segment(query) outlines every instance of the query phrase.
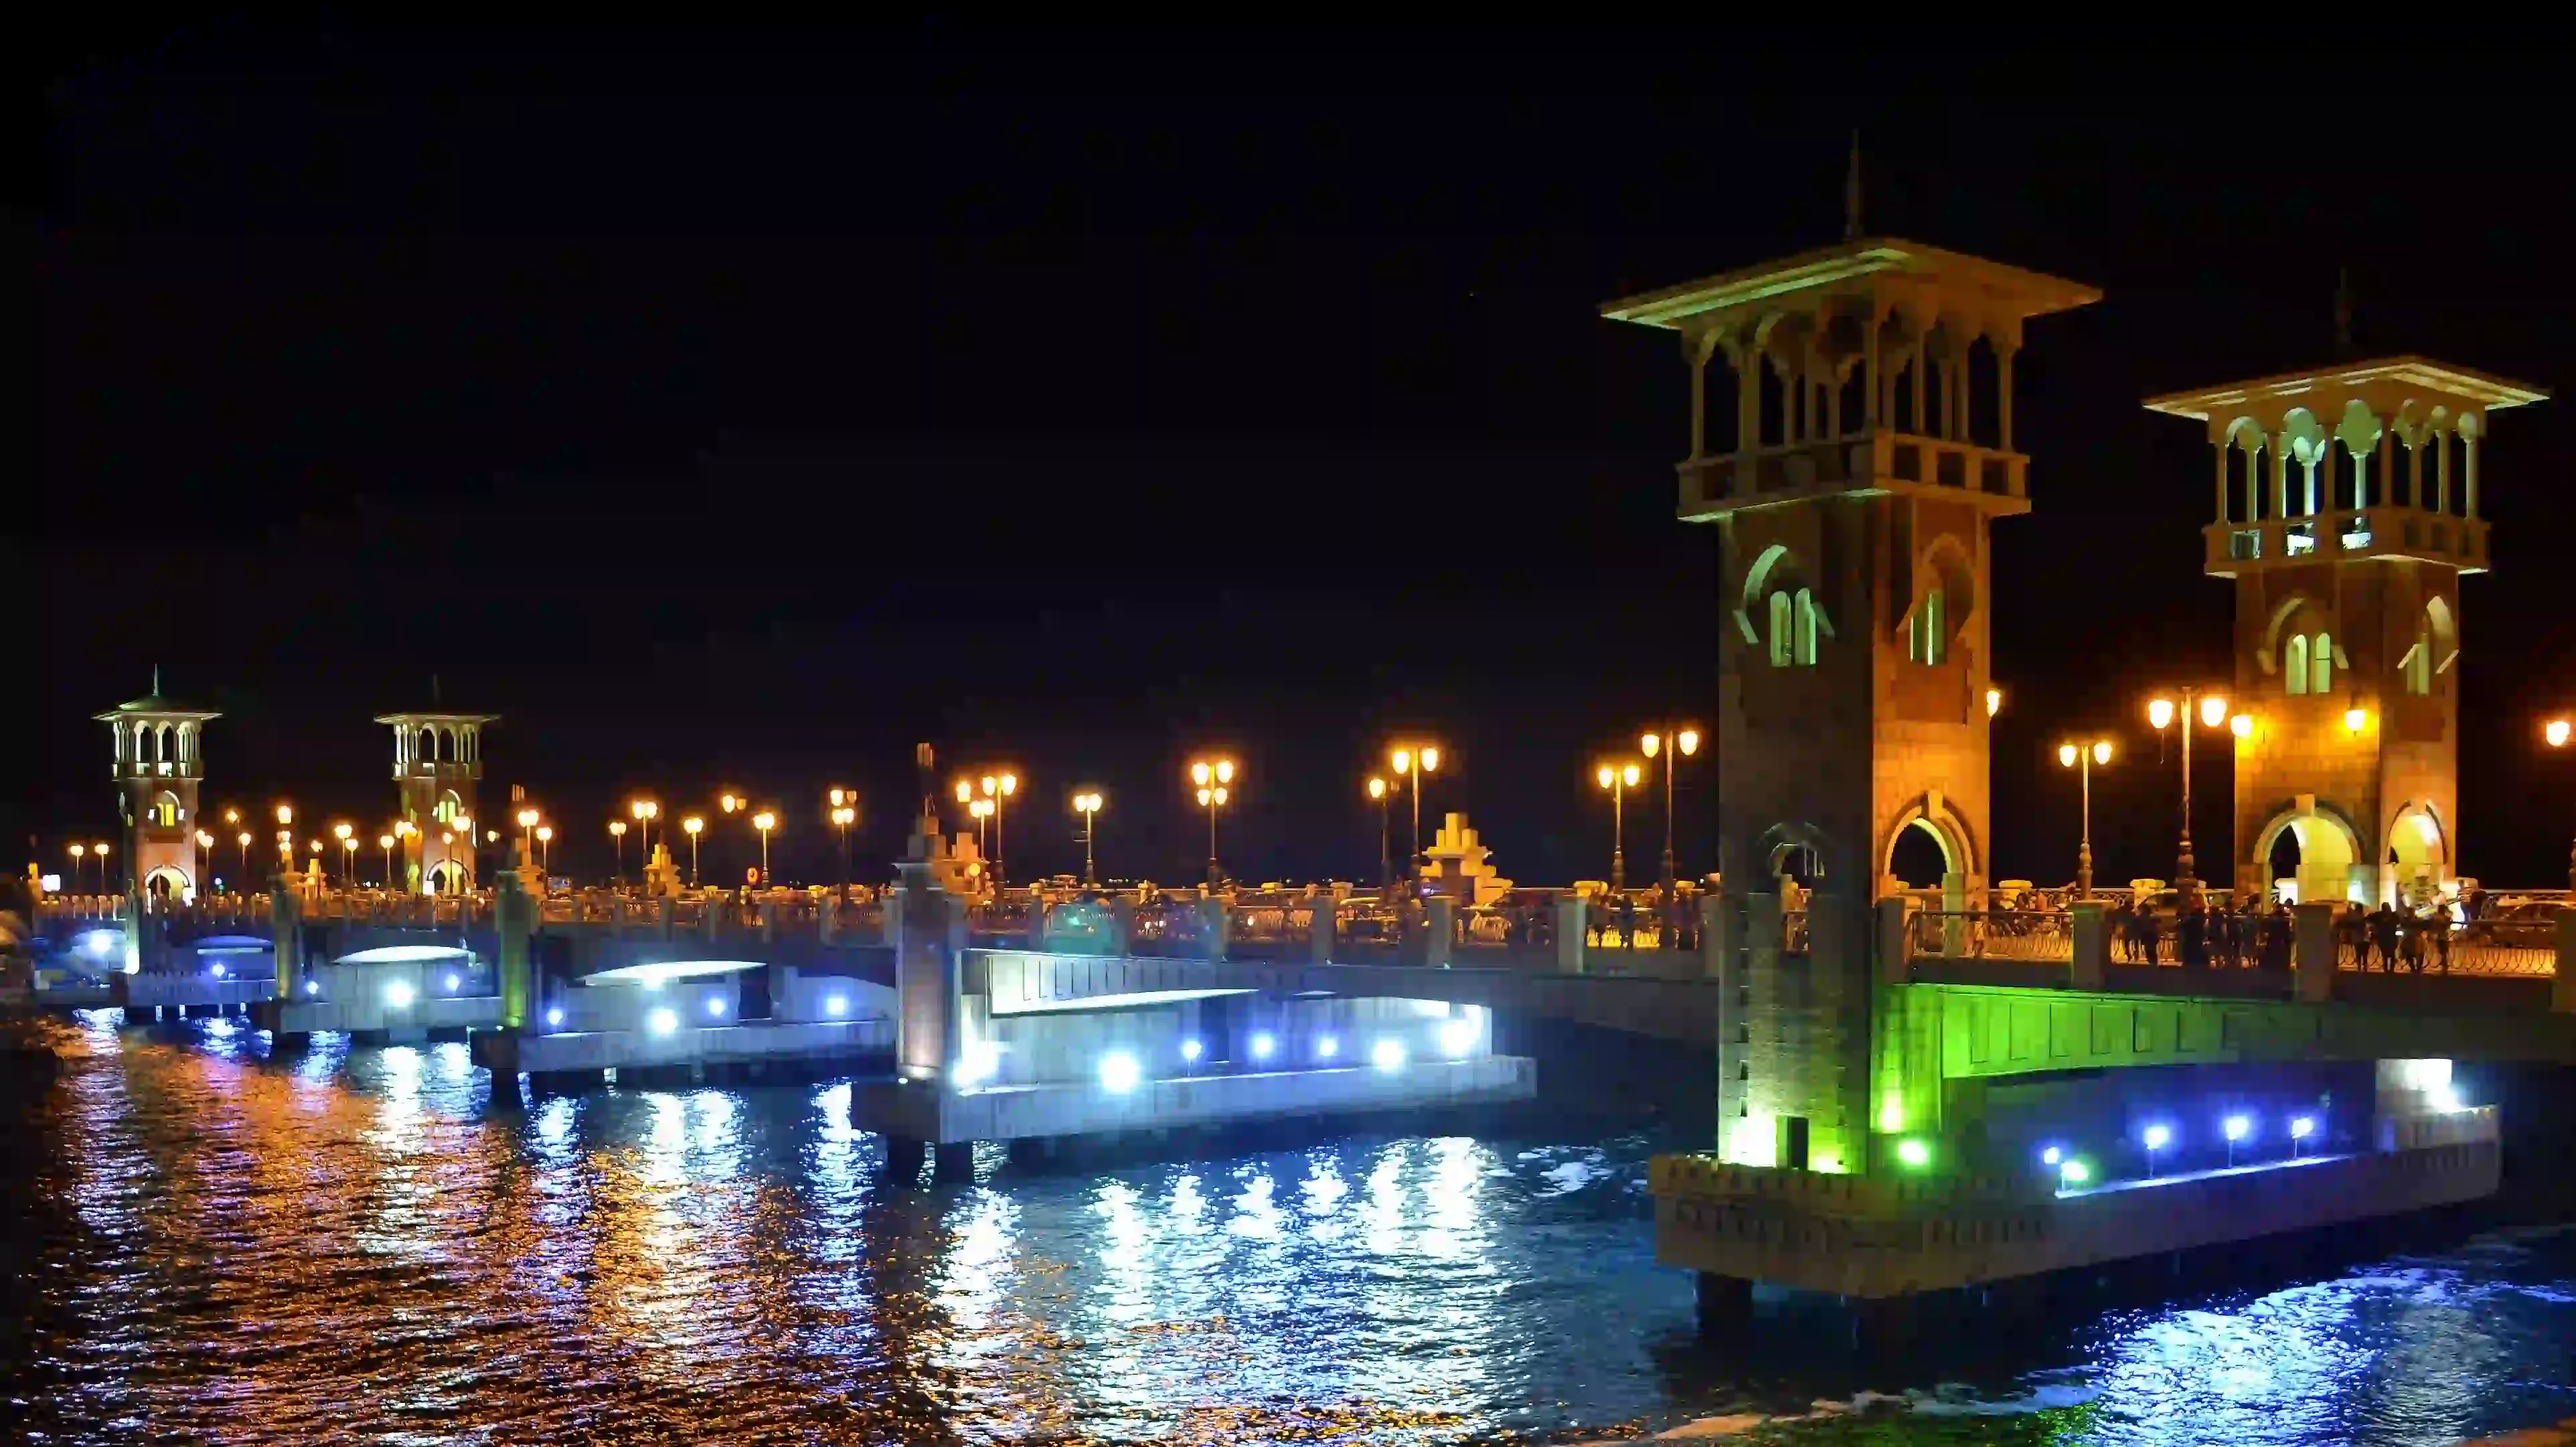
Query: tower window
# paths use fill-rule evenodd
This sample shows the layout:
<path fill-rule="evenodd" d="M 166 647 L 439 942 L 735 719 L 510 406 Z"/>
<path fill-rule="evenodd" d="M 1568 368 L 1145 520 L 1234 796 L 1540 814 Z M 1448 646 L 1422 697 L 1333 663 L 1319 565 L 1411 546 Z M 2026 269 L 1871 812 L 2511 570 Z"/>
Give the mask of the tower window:
<path fill-rule="evenodd" d="M 1795 594 L 1796 621 L 1795 662 L 1801 666 L 1814 666 L 1817 662 L 1817 637 L 1818 627 L 1817 612 L 1811 592 L 1801 587 Z"/>
<path fill-rule="evenodd" d="M 1909 625 L 1908 660 L 1926 665 L 1938 665 L 1943 662 L 1946 643 L 1945 593 L 1936 587 L 1918 601 Z"/>
<path fill-rule="evenodd" d="M 1767 596 L 1767 654 L 1772 667 L 1813 666 L 1817 663 L 1818 620 L 1816 607 L 1810 590 L 1802 588 L 1775 590 Z"/>
<path fill-rule="evenodd" d="M 1772 667 L 1788 667 L 1792 661 L 1794 646 L 1793 602 L 1791 594 L 1786 591 L 1775 591 L 1769 595 L 1767 602 L 1768 623 L 1767 632 L 1768 657 Z"/>
<path fill-rule="evenodd" d="M 2310 674 L 2308 657 L 2309 647 L 2307 636 L 2294 634 L 2285 643 L 2282 670 L 2286 691 L 2290 696 L 2301 696 L 2307 693 Z"/>
<path fill-rule="evenodd" d="M 2334 654 L 2330 634 L 2321 632 L 2314 637 L 2310 652 L 2311 681 L 2309 692 L 2318 695 L 2329 694 L 2332 690 L 2333 662 Z"/>

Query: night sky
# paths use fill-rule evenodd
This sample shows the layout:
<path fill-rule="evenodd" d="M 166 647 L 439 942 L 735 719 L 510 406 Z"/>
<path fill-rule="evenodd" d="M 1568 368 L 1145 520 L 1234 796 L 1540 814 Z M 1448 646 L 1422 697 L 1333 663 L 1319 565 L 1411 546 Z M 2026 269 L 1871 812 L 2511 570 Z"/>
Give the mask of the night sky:
<path fill-rule="evenodd" d="M 1373 877 L 1377 828 L 1360 783 L 1395 736 L 1445 744 L 1431 809 L 1468 808 L 1506 874 L 1537 884 L 1606 874 L 1610 814 L 1588 767 L 1656 717 L 1710 718 L 1717 628 L 1714 533 L 1672 521 L 1686 374 L 1669 335 L 1599 321 L 1600 301 L 1837 240 L 1849 127 L 1863 131 L 1869 228 L 2094 283 L 2106 301 L 2031 328 L 2018 407 L 2036 512 L 1996 529 L 1996 876 L 2071 877 L 2076 793 L 2052 753 L 2069 730 L 2119 729 L 2128 755 L 2095 782 L 2100 877 L 2171 873 L 2174 787 L 2138 714 L 2154 684 L 2226 676 L 2231 592 L 2198 571 L 2210 471 L 2198 428 L 2141 411 L 2140 397 L 2329 358 L 2337 267 L 2349 267 L 2364 351 L 2421 351 L 2567 394 L 2567 120 L 2550 75 L 2472 53 L 2306 53 L 2286 72 L 2225 54 L 1854 56 L 1839 33 L 1752 51 L 1675 33 L 1463 42 L 1458 36 L 1019 36 L 933 22 L 872 35 L 387 31 L 328 17 L 79 38 L 32 75 L 7 219 L 36 386 L 15 389 L 26 448 L 1 558 L 18 608 L 0 836 L 58 866 L 66 838 L 113 836 L 102 709 L 149 686 L 216 707 L 206 799 L 381 827 L 393 808 L 382 710 L 428 705 L 493 712 L 484 814 L 520 782 L 562 826 L 557 870 L 606 873 L 611 802 L 650 790 L 674 816 L 730 784 L 780 806 L 779 873 L 830 876 L 824 787 L 863 791 L 862 861 L 894 857 L 914 802 L 911 745 L 931 740 L 947 766 L 1016 764 L 1028 795 L 1007 826 L 1014 875 L 1080 865 L 1066 795 L 1100 785 L 1103 869 L 1185 882 L 1205 855 L 1182 769 L 1202 749 L 1243 763 L 1223 853 L 1244 878 Z M 2575 400 L 2499 414 L 2483 477 L 2498 571 L 2465 585 L 2462 870 L 2492 882 L 2558 882 L 2576 812 L 2576 763 L 2538 746 L 2543 711 L 2576 706 Z M 1706 761 L 1680 779 L 1684 866 L 1713 867 Z M 2223 765 L 2202 773 L 2204 864 L 2227 834 Z M 1632 873 L 1652 874 L 1661 805 L 1631 811 Z M 750 844 L 725 839 L 708 872 L 738 878 Z"/>

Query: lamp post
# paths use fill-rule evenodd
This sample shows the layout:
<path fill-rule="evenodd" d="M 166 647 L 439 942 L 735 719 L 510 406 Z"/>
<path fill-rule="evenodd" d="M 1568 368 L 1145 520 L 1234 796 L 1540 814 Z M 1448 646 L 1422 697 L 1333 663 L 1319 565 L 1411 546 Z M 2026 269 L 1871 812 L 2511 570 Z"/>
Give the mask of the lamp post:
<path fill-rule="evenodd" d="M 2177 877 L 2173 884 L 2187 908 L 2193 903 L 2201 887 L 2196 875 L 2191 832 L 2191 745 L 2195 716 L 2203 727 L 2216 728 L 2228 723 L 2227 700 L 2221 695 L 2186 686 L 2181 691 L 2180 717 L 2182 786 Z M 2177 710 L 2172 700 L 2160 697 L 2149 702 L 2147 719 L 2160 733 L 2176 720 Z"/>
<path fill-rule="evenodd" d="M 691 815 L 682 819 L 682 827 L 689 839 L 691 850 L 690 884 L 693 889 L 699 886 L 699 838 L 706 823 L 701 816 Z"/>
<path fill-rule="evenodd" d="M 384 887 L 390 892 L 392 888 L 392 868 L 391 855 L 395 840 L 394 835 L 389 832 L 379 836 L 379 844 L 383 855 Z"/>
<path fill-rule="evenodd" d="M 2569 747 L 2572 738 L 2576 738 L 2576 723 L 2563 717 L 2550 720 L 2543 728 L 2543 739 L 2551 749 L 2563 749 Z M 2576 845 L 2571 845 L 2569 871 L 2570 903 L 2576 905 Z"/>
<path fill-rule="evenodd" d="M 533 831 L 541 817 L 535 808 L 522 808 L 515 817 L 515 821 L 522 829 L 524 854 L 533 854 Z"/>
<path fill-rule="evenodd" d="M 775 812 L 765 810 L 754 815 L 751 822 L 761 835 L 761 883 L 766 888 L 770 882 L 769 857 L 769 836 L 776 823 Z"/>
<path fill-rule="evenodd" d="M 1411 808 L 1409 875 L 1418 878 L 1424 866 L 1420 837 L 1421 774 L 1436 771 L 1440 760 L 1440 750 L 1435 746 L 1410 747 L 1398 746 L 1390 752 L 1391 769 L 1409 793 Z"/>
<path fill-rule="evenodd" d="M 621 820 L 611 820 L 608 826 L 608 830 L 614 842 L 615 854 L 615 871 L 614 882 L 622 887 L 622 842 L 627 830 L 627 824 Z"/>
<path fill-rule="evenodd" d="M 2089 831 L 2089 775 L 2091 767 L 2108 764 L 2112 755 L 2112 744 L 2107 740 L 2096 740 L 2087 747 L 2070 742 L 2060 745 L 2058 755 L 2061 766 L 2079 769 L 2081 803 L 2077 887 L 2077 900 L 2088 898 L 2092 891 L 2093 863 Z"/>
<path fill-rule="evenodd" d="M 1195 761 L 1190 765 L 1189 776 L 1195 786 L 1197 803 L 1208 811 L 1209 852 L 1208 865 L 1208 882 L 1211 887 L 1221 883 L 1223 877 L 1217 849 L 1217 813 L 1228 801 L 1228 786 L 1235 774 L 1235 764 L 1229 759 Z"/>
<path fill-rule="evenodd" d="M 244 879 L 248 880 L 247 852 L 253 837 L 251 833 L 245 830 L 237 835 L 240 868 Z"/>
<path fill-rule="evenodd" d="M 76 842 L 68 845 L 68 852 L 73 862 L 73 893 L 80 893 L 82 863 L 87 853 L 86 845 Z M 104 893 L 103 866 L 101 892 Z"/>
<path fill-rule="evenodd" d="M 1611 889 L 1616 892 L 1624 889 L 1624 792 L 1626 788 L 1636 786 L 1642 778 L 1641 766 L 1631 761 L 1623 765 L 1602 764 L 1597 770 L 1596 779 L 1600 787 L 1612 793 L 1614 805 L 1614 847 L 1611 875 Z"/>
<path fill-rule="evenodd" d="M 1387 799 L 1389 787 L 1386 778 L 1373 776 L 1367 782 L 1367 796 L 1377 803 L 1380 816 L 1380 859 L 1381 889 L 1391 885 L 1392 879 L 1389 836 L 1390 832 Z"/>
<path fill-rule="evenodd" d="M 639 863 L 642 868 L 648 871 L 651 863 L 650 836 L 650 824 L 658 815 L 658 803 L 649 799 L 639 799 L 630 804 L 630 812 L 639 825 Z"/>
<path fill-rule="evenodd" d="M 1085 859 L 1084 882 L 1086 886 L 1097 886 L 1094 854 L 1094 841 L 1096 830 L 1096 816 L 1103 805 L 1103 796 L 1096 791 L 1075 794 L 1072 801 L 1073 808 L 1084 817 L 1084 835 Z"/>
<path fill-rule="evenodd" d="M 838 788 L 829 791 L 830 820 L 835 826 L 839 836 L 840 876 L 836 898 L 846 900 L 850 860 L 848 840 L 848 827 L 856 820 L 855 792 Z"/>
<path fill-rule="evenodd" d="M 206 861 L 207 867 L 211 869 L 211 853 L 215 842 L 213 836 L 206 830 L 200 829 L 194 832 L 194 839 Z"/>
<path fill-rule="evenodd" d="M 554 832 L 552 826 L 541 824 L 535 829 L 535 838 L 539 847 L 541 872 L 550 874 L 550 845 Z"/>
<path fill-rule="evenodd" d="M 1696 755 L 1702 737 L 1695 727 L 1683 726 L 1671 734 L 1672 749 L 1668 752 L 1663 749 L 1664 739 L 1659 733 L 1649 732 L 1640 738 L 1641 751 L 1650 762 L 1661 753 L 1663 757 L 1663 773 L 1666 785 L 1666 835 L 1662 860 L 1661 885 L 1668 899 L 1674 888 L 1677 876 L 1676 870 L 1674 804 L 1674 771 L 1678 758 Z"/>
<path fill-rule="evenodd" d="M 720 810 L 727 818 L 748 807 L 748 801 L 738 794 L 728 791 L 720 795 L 719 804 Z"/>
<path fill-rule="evenodd" d="M 100 864 L 100 887 L 102 893 L 106 893 L 107 877 L 107 862 L 111 853 L 110 843 L 104 840 L 95 842 L 92 846 L 92 851 Z"/>
<path fill-rule="evenodd" d="M 332 827 L 332 835 L 343 847 L 344 863 L 342 884 L 344 888 L 354 885 L 354 880 L 351 875 L 351 864 L 354 829 L 352 824 L 343 820 Z"/>
<path fill-rule="evenodd" d="M 341 834 L 338 839 L 343 851 L 344 860 L 343 871 L 343 889 L 355 889 L 357 882 L 354 877 L 354 852 L 358 841 L 349 834 Z"/>
<path fill-rule="evenodd" d="M 1004 848 L 1002 813 L 1005 801 L 1014 794 L 1019 781 L 1014 773 L 1005 771 L 997 775 L 989 774 L 981 776 L 978 783 L 985 807 L 980 817 L 988 817 L 992 820 L 990 858 L 992 883 L 997 889 L 1005 883 Z M 959 797 L 964 801 L 970 797 L 965 784 L 962 780 L 959 787 Z"/>

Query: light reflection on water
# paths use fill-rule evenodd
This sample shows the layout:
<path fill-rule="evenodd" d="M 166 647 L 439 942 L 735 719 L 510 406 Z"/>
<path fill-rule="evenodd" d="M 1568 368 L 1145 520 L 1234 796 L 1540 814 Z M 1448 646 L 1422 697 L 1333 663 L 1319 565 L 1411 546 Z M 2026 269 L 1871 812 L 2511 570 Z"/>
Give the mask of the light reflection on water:
<path fill-rule="evenodd" d="M 40 1100 L 12 1099 L 0 1180 L 0 1318 L 31 1325 L 0 1336 L 6 1411 L 70 1440 L 622 1440 L 1566 1442 L 1765 1423 L 1765 1441 L 2413 1444 L 2576 1413 L 2566 1385 L 2576 1334 L 2576 1236 L 2487 1237 L 2442 1256 L 2398 1259 L 2317 1284 L 2099 1316 L 2051 1355 L 1921 1369 L 1736 1362 L 1693 1337 L 1688 1277 L 1654 1266 L 1641 1179 L 1651 1140 L 1348 1136 L 1309 1148 L 1084 1170 L 1020 1171 L 986 1150 L 968 1188 L 888 1189 L 881 1141 L 853 1128 L 848 1085 L 591 1093 L 498 1113 L 462 1045 L 354 1047 L 335 1037 L 271 1066 L 258 1034 L 230 1019 L 147 1033 L 92 1018 L 76 1025 L 83 1060 Z"/>

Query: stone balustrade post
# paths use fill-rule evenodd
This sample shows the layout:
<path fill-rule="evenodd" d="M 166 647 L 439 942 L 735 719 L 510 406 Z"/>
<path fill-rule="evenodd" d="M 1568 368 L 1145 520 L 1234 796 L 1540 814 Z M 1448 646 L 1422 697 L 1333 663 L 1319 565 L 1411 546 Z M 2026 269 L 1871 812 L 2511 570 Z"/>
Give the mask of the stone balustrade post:
<path fill-rule="evenodd" d="M 1200 918 L 1202 935 L 1205 941 L 1207 959 L 1221 961 L 1227 957 L 1227 947 L 1230 941 L 1232 920 L 1230 901 L 1226 896 L 1209 894 L 1193 902 Z"/>
<path fill-rule="evenodd" d="M 1137 905 L 1135 897 L 1122 893 L 1109 900 L 1110 913 L 1109 953 L 1114 956 L 1125 957 L 1131 954 Z"/>
<path fill-rule="evenodd" d="M 2110 930 L 2106 906 L 2098 901 L 2073 903 L 2070 910 L 2071 960 L 2069 984 L 2074 988 L 2099 991 L 2106 988 L 2111 949 Z"/>
<path fill-rule="evenodd" d="M 1555 941 L 1556 969 L 1562 973 L 1587 974 L 1586 941 L 1588 901 L 1579 894 L 1568 892 L 1555 897 Z"/>
<path fill-rule="evenodd" d="M 2335 927 L 2336 905 L 2330 901 L 2301 902 L 2292 906 L 2294 924 L 2293 947 L 2294 999 L 2304 1002 L 2323 1003 L 2331 1000 L 2338 966 Z"/>
<path fill-rule="evenodd" d="M 2576 899 L 2557 911 L 2555 937 L 2555 972 L 2552 984 L 2551 1009 L 2555 1012 L 2576 1012 Z"/>
<path fill-rule="evenodd" d="M 710 942 L 718 940 L 723 933 L 726 915 L 733 906 L 733 898 L 727 891 L 715 890 L 706 893 L 702 899 L 702 915 L 700 925 L 703 938 Z"/>
<path fill-rule="evenodd" d="M 1330 892 L 1318 890 L 1309 897 L 1310 919 L 1309 962 L 1318 965 L 1331 963 L 1337 938 L 1338 918 L 1338 901 Z"/>
<path fill-rule="evenodd" d="M 1443 894 L 1434 896 L 1425 903 L 1424 964 L 1437 968 L 1448 968 L 1452 966 L 1457 928 L 1457 906 L 1454 897 Z"/>
<path fill-rule="evenodd" d="M 675 903 L 674 898 L 666 894 L 656 897 L 656 927 L 659 938 L 668 941 L 674 937 Z"/>
<path fill-rule="evenodd" d="M 1736 942 L 1733 933 L 1724 923 L 1728 914 L 1724 896 L 1712 891 L 1701 893 L 1693 902 L 1697 913 L 1703 977 L 1710 980 L 1722 979 L 1729 948 Z"/>
<path fill-rule="evenodd" d="M 609 904 L 608 932 L 613 937 L 621 937 L 625 931 L 627 912 L 626 900 L 622 894 L 612 894 Z"/>
<path fill-rule="evenodd" d="M 818 943 L 828 946 L 835 943 L 838 935 L 839 925 L 840 896 L 836 893 L 821 900 L 816 907 L 817 935 Z"/>
<path fill-rule="evenodd" d="M 761 942 L 766 945 L 774 942 L 776 937 L 777 903 L 776 897 L 772 894 L 763 897 L 759 903 L 759 930 Z"/>
<path fill-rule="evenodd" d="M 1910 981 L 1912 937 L 1908 922 L 1911 901 L 1902 895 L 1893 895 L 1877 900 L 1873 906 L 1877 979 L 1884 984 L 1902 984 Z"/>

